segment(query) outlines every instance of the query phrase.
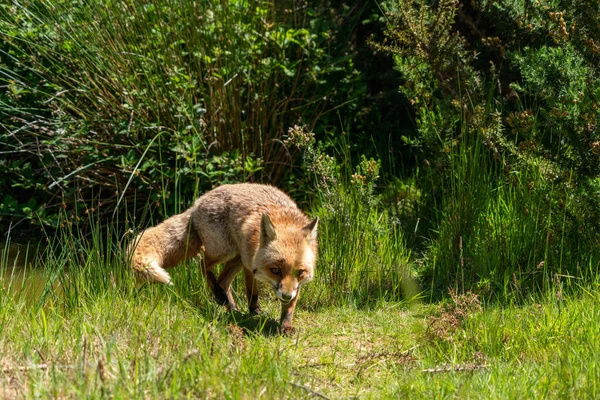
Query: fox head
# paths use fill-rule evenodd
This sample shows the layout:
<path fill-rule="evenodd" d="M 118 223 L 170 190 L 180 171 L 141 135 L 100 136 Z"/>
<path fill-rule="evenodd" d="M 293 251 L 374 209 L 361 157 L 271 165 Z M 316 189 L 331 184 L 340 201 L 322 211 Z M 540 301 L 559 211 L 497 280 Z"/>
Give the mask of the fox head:
<path fill-rule="evenodd" d="M 302 228 L 296 223 L 279 222 L 277 226 L 273 224 L 268 214 L 264 213 L 261 218 L 260 237 L 260 245 L 253 262 L 254 276 L 257 280 L 271 285 L 281 301 L 285 303 L 290 301 L 296 297 L 299 287 L 313 279 L 317 255 L 317 235 L 318 217 Z"/>

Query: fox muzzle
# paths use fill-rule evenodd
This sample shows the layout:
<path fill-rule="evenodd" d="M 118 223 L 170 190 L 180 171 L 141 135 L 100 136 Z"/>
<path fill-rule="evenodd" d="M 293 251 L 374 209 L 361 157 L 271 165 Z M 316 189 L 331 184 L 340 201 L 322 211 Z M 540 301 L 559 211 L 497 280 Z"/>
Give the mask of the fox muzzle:
<path fill-rule="evenodd" d="M 279 287 L 276 291 L 277 296 L 281 302 L 285 303 L 289 302 L 295 298 L 297 294 L 297 290 L 293 290 L 292 292 L 286 292 L 281 290 Z"/>

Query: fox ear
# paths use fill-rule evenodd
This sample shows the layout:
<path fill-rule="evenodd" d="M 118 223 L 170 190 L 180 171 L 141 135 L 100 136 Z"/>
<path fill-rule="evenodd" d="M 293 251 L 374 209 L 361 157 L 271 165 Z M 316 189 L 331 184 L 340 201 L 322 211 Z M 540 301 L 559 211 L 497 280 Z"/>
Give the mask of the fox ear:
<path fill-rule="evenodd" d="M 317 237 L 317 231 L 319 219 L 317 216 L 316 218 L 303 228 L 302 230 L 306 237 L 311 241 L 315 241 Z"/>
<path fill-rule="evenodd" d="M 277 238 L 277 234 L 274 226 L 272 223 L 270 218 L 267 213 L 263 213 L 261 220 L 260 239 L 262 246 Z"/>

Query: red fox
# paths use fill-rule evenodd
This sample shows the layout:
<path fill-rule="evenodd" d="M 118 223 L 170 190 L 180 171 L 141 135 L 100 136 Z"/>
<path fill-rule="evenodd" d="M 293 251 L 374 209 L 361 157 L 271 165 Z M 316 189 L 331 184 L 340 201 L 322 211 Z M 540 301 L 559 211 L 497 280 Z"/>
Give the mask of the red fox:
<path fill-rule="evenodd" d="M 248 305 L 251 313 L 259 313 L 257 280 L 272 287 L 282 304 L 280 324 L 282 333 L 287 334 L 293 333 L 292 321 L 294 309 L 299 296 L 300 287 L 313 279 L 317 255 L 317 237 L 318 217 L 311 221 L 297 206 L 289 196 L 273 186 L 258 184 L 243 183 L 221 186 L 201 196 L 192 207 L 180 214 L 171 217 L 161 223 L 142 232 L 131 245 L 129 249 L 133 269 L 147 280 L 171 284 L 171 277 L 165 269 L 173 267 L 182 261 L 203 253 L 202 271 L 212 292 L 219 303 L 233 310 L 237 309 L 229 287 L 235 277 L 243 268 L 245 277 Z M 217 279 L 212 271 L 215 265 L 225 263 L 223 270 Z"/>

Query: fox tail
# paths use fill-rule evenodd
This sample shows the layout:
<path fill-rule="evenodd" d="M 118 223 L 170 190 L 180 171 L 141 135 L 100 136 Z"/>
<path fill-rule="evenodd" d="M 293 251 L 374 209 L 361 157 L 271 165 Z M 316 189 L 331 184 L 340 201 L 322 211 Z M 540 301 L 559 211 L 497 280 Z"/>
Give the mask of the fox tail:
<path fill-rule="evenodd" d="M 140 267 L 134 269 L 139 278 L 146 281 L 163 283 L 169 285 L 173 285 L 171 278 L 169 274 L 165 269 L 158 265 L 157 261 L 152 261 L 146 265 L 140 268 Z"/>

